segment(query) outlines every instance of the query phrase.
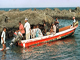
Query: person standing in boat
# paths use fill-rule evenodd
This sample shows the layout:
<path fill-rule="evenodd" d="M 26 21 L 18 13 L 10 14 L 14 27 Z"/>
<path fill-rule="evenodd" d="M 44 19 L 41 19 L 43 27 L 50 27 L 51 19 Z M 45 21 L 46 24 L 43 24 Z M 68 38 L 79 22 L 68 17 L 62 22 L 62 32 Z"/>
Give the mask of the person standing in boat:
<path fill-rule="evenodd" d="M 53 35 L 56 34 L 56 27 L 54 23 L 52 24 L 53 28 Z"/>
<path fill-rule="evenodd" d="M 19 30 L 22 34 L 23 36 L 23 40 L 25 36 L 25 32 L 23 24 L 22 25 L 20 20 L 19 23 Z"/>
<path fill-rule="evenodd" d="M 6 28 L 4 26 L 3 31 L 1 37 L 1 44 L 3 45 L 3 49 L 0 51 L 4 51 L 2 50 L 6 49 L 6 44 L 5 37 L 6 39 L 6 35 L 5 31 L 6 33 Z"/>
<path fill-rule="evenodd" d="M 75 17 L 73 17 L 73 21 L 74 19 L 73 24 L 73 28 L 74 26 L 75 21 L 76 23 Z"/>
<path fill-rule="evenodd" d="M 26 31 L 26 40 L 29 39 L 30 39 L 30 25 L 27 18 L 25 18 L 25 23 L 24 27 Z"/>
<path fill-rule="evenodd" d="M 59 22 L 57 18 L 56 19 L 56 20 L 54 24 L 55 24 L 56 28 L 56 33 L 60 32 L 59 31 Z"/>

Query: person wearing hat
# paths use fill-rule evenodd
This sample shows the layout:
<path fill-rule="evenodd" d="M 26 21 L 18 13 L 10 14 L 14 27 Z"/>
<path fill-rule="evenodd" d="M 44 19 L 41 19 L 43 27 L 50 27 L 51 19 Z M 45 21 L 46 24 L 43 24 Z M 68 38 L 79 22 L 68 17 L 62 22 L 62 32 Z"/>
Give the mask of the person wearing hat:
<path fill-rule="evenodd" d="M 73 17 L 73 21 L 74 19 L 73 24 L 73 28 L 74 26 L 75 21 L 76 23 L 75 17 Z"/>
<path fill-rule="evenodd" d="M 26 40 L 29 39 L 30 39 L 30 25 L 27 18 L 25 18 L 25 23 L 24 27 L 26 31 Z"/>

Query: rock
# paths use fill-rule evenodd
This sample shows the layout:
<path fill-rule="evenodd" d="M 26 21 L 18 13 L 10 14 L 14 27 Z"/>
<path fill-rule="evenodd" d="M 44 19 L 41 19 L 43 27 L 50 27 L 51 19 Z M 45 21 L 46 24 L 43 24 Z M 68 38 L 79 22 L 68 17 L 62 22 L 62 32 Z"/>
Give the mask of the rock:
<path fill-rule="evenodd" d="M 69 10 L 70 14 L 72 11 L 70 8 Z"/>
<path fill-rule="evenodd" d="M 15 11 L 19 11 L 19 9 L 13 9 L 8 11 L 11 11 L 9 12 Z"/>
<path fill-rule="evenodd" d="M 19 21 L 21 21 L 23 25 L 25 23 L 24 19 L 25 21 L 25 17 L 29 18 L 28 19 L 28 22 L 32 25 L 37 25 L 38 24 L 43 25 L 43 22 L 41 21 L 45 20 L 47 23 L 52 24 L 50 23 L 54 21 L 54 20 L 50 15 L 46 14 L 44 14 L 44 13 L 41 9 L 40 11 L 36 9 L 35 8 L 33 12 L 31 9 L 30 9 L 23 11 L 19 11 L 18 9 L 14 9 L 12 10 L 5 12 L 7 11 L 5 11 L 0 14 L 0 28 L 1 26 L 0 33 L 2 31 L 3 27 L 7 27 L 7 38 L 9 38 L 13 36 L 13 32 L 19 27 Z M 48 8 L 46 12 L 50 10 Z"/>
<path fill-rule="evenodd" d="M 58 8 L 54 8 L 54 11 L 59 12 L 60 10 Z"/>
<path fill-rule="evenodd" d="M 79 7 L 76 7 L 75 10 L 79 11 L 80 9 Z"/>

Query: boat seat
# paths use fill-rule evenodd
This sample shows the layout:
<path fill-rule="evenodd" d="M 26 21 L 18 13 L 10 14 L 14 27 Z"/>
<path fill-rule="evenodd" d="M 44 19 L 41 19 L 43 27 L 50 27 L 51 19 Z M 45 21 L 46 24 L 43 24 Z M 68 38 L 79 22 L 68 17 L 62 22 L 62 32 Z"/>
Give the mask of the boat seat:
<path fill-rule="evenodd" d="M 59 29 L 59 32 L 69 29 L 70 29 L 71 25 L 64 27 Z"/>

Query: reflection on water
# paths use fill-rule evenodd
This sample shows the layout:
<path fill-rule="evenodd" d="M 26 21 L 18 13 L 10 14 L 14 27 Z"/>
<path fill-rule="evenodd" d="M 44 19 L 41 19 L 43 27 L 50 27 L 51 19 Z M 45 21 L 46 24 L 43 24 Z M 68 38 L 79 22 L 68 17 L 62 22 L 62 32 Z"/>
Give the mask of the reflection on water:
<path fill-rule="evenodd" d="M 32 47 L 24 49 L 21 49 L 22 55 L 21 53 L 22 59 L 74 59 L 73 55 L 74 56 L 75 55 L 74 52 L 76 48 L 76 44 L 77 45 L 74 39 L 75 38 L 69 37 L 71 38 L 67 38 L 62 40 L 46 43 L 41 43 L 39 47 L 39 45 L 37 46 Z"/>
<path fill-rule="evenodd" d="M 3 51 L 2 54 L 1 60 L 5 60 L 6 58 L 5 54 L 6 56 L 6 51 Z"/>
<path fill-rule="evenodd" d="M 80 27 L 78 27 L 75 32 L 75 35 L 73 36 L 68 37 L 64 39 L 52 42 L 46 43 L 41 43 L 35 46 L 31 46 L 27 48 L 15 47 L 17 46 L 10 47 L 10 50 L 4 51 L 1 52 L 0 50 L 0 59 L 3 60 L 80 60 L 80 34 L 79 33 Z M 72 20 L 68 20 L 67 23 L 68 21 L 67 25 L 65 21 L 66 20 L 59 20 L 61 24 L 61 21 L 62 21 L 63 25 L 61 26 L 65 26 L 69 25 L 70 22 L 71 25 Z M 10 40 L 7 40 L 8 44 L 10 42 Z M 1 44 L 0 47 L 2 47 Z M 8 46 L 10 45 L 6 45 Z"/>

